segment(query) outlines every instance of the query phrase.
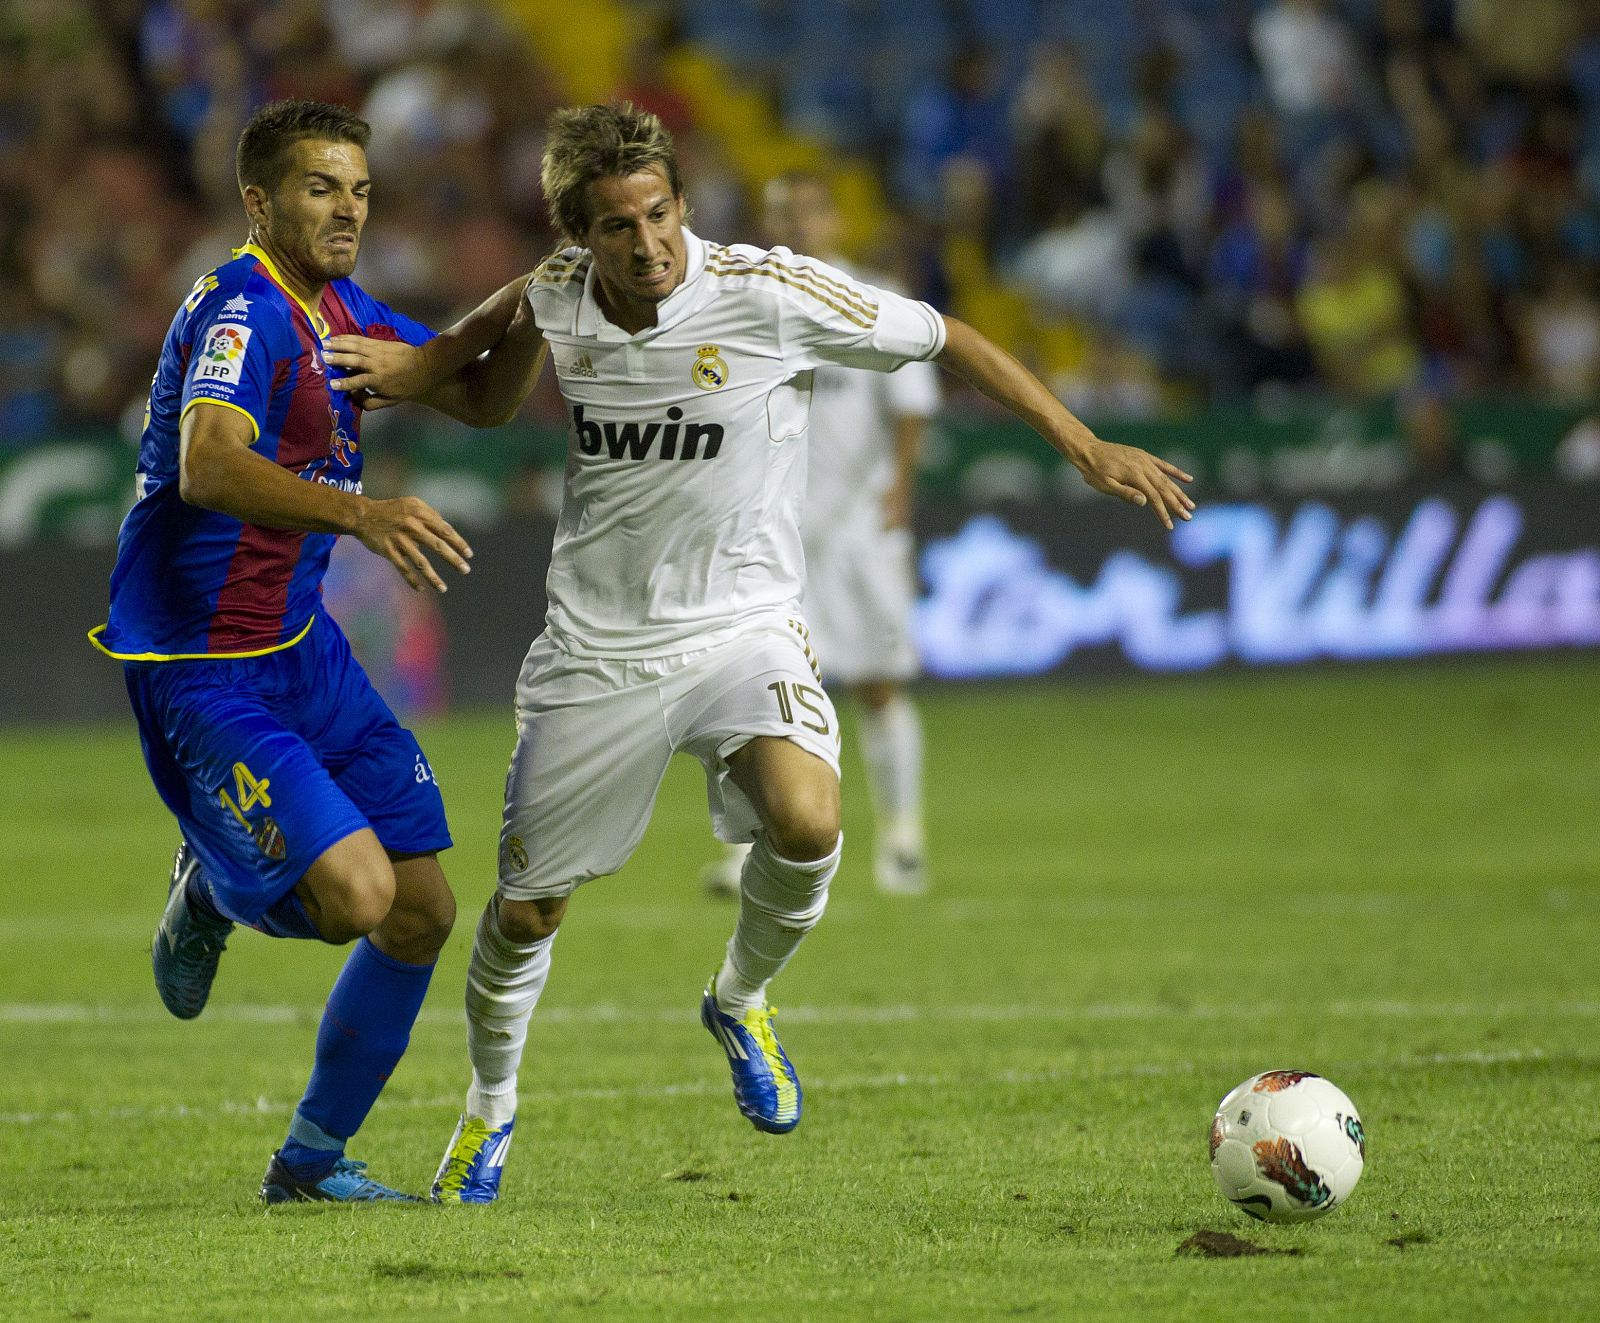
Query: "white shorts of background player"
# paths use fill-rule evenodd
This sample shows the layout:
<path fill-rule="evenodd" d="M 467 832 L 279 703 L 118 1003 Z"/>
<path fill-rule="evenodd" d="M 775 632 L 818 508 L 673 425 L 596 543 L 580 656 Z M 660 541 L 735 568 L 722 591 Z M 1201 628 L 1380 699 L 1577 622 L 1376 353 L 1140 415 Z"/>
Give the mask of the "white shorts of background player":
<path fill-rule="evenodd" d="M 851 524 L 837 530 L 830 538 L 807 540 L 804 608 L 816 652 L 823 662 L 825 679 L 831 684 L 853 685 L 872 680 L 910 681 L 919 671 L 911 621 L 915 598 L 912 536 L 909 529 Z"/>

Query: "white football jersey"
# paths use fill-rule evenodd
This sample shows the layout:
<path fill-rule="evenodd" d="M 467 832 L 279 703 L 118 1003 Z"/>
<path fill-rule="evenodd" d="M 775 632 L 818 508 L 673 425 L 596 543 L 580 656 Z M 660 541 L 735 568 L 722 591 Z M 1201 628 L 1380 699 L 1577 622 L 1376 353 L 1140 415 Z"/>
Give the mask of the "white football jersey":
<path fill-rule="evenodd" d="M 834 366 L 820 366 L 814 373 L 808 461 L 808 479 L 803 528 L 807 548 L 833 535 L 841 526 L 882 528 L 882 503 L 895 475 L 894 425 L 897 417 L 912 416 L 926 419 L 937 413 L 943 401 L 938 368 L 928 362 L 912 361 L 888 374 Z M 881 289 L 893 289 L 887 280 L 837 264 L 840 270 Z"/>
<path fill-rule="evenodd" d="M 603 317 L 596 302 L 596 274 L 588 250 L 569 248 L 542 264 L 527 288 L 532 313 L 547 341 L 572 422 L 563 500 L 547 583 L 549 635 L 567 653 L 593 657 L 660 657 L 713 645 L 759 619 L 797 612 L 805 576 L 799 524 L 806 480 L 805 446 L 815 368 L 830 364 L 883 371 L 938 355 L 945 343 L 944 319 L 930 306 L 855 280 L 834 267 L 788 250 L 706 243 L 686 230 L 687 266 L 685 282 L 658 306 L 658 324 L 632 336 Z"/>

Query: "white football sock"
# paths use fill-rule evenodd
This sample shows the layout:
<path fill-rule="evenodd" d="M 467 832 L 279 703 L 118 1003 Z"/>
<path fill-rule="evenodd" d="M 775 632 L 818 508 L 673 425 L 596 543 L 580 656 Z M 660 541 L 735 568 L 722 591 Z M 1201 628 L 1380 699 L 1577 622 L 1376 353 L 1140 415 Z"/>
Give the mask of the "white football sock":
<path fill-rule="evenodd" d="M 919 712 L 907 696 L 898 693 L 878 711 L 862 707 L 860 714 L 860 742 L 875 813 L 875 839 L 881 844 L 891 840 L 895 848 L 921 854 L 923 839 L 923 735 Z"/>
<path fill-rule="evenodd" d="M 496 897 L 491 897 L 477 928 L 467 979 L 468 1052 L 473 1068 L 473 1079 L 467 1095 L 466 1111 L 496 1128 L 514 1117 L 517 1106 L 517 1074 L 525 1044 L 530 1017 L 547 979 L 555 934 L 523 946 L 510 941 L 498 926 Z"/>
<path fill-rule="evenodd" d="M 817 923 L 826 905 L 829 883 L 837 870 L 842 850 L 842 833 L 832 853 L 817 861 L 796 862 L 779 857 L 770 847 L 764 833 L 759 833 L 744 866 L 741 882 L 740 917 L 714 985 L 717 1004 L 725 1013 L 738 1017 L 765 1004 L 766 985 L 781 970 L 805 936 Z"/>

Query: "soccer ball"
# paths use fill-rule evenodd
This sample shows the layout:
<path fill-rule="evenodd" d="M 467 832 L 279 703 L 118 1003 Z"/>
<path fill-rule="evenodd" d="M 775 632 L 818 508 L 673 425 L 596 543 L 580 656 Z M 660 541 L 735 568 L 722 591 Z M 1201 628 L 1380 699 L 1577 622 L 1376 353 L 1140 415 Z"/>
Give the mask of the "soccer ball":
<path fill-rule="evenodd" d="M 1347 1200 L 1364 1169 L 1365 1139 L 1362 1122 L 1349 1098 L 1329 1080 L 1303 1070 L 1272 1070 L 1246 1080 L 1224 1097 L 1211 1124 L 1210 1162 L 1222 1195 L 1252 1217 L 1276 1223 L 1317 1219 Z"/>

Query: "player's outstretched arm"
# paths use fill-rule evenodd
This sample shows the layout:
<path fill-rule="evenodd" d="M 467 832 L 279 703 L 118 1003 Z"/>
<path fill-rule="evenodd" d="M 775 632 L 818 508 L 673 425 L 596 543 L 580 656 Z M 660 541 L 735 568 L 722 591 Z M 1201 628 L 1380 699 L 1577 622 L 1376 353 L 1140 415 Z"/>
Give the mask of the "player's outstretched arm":
<path fill-rule="evenodd" d="M 348 533 L 391 562 L 414 590 L 428 585 L 443 593 L 447 587 L 430 562 L 430 554 L 437 555 L 465 575 L 472 549 L 456 530 L 427 503 L 413 496 L 380 501 L 302 479 L 251 449 L 255 436 L 251 420 L 244 413 L 200 400 L 184 414 L 180 430 L 179 489 L 183 501 L 263 527 L 325 533 Z"/>
<path fill-rule="evenodd" d="M 509 420 L 532 389 L 543 363 L 544 345 L 523 296 L 529 276 L 522 276 L 503 287 L 454 326 L 418 346 L 348 334 L 327 339 L 325 359 L 345 373 L 329 382 L 333 389 L 355 394 L 358 403 L 369 412 L 411 399 L 475 427 L 497 426 Z"/>
<path fill-rule="evenodd" d="M 1076 467 L 1091 487 L 1139 506 L 1149 505 L 1170 531 L 1174 517 L 1188 519 L 1195 503 L 1177 483 L 1192 481 L 1192 477 L 1166 461 L 1137 448 L 1100 440 L 1078 419 L 1019 361 L 973 328 L 957 319 L 945 317 L 947 341 L 936 361 L 1021 418 Z"/>
<path fill-rule="evenodd" d="M 927 428 L 927 418 L 920 414 L 900 413 L 893 420 L 893 477 L 883 500 L 883 520 L 885 528 L 902 528 L 911 526 L 916 478 Z"/>

